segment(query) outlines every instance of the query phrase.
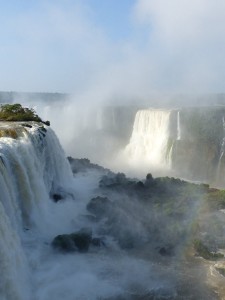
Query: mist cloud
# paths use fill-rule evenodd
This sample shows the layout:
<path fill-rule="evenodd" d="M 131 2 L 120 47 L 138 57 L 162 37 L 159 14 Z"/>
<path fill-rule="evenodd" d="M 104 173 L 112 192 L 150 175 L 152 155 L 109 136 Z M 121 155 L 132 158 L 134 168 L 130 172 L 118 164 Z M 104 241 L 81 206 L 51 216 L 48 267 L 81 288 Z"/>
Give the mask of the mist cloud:
<path fill-rule="evenodd" d="M 225 48 L 224 27 L 225 19 L 225 4 L 220 0 L 215 3 L 210 0 L 184 1 L 173 0 L 169 1 L 136 0 L 128 13 L 130 17 L 130 31 L 123 40 L 111 36 L 100 20 L 96 20 L 94 6 L 89 6 L 89 1 L 51 1 L 39 2 L 34 9 L 16 12 L 12 12 L 6 17 L 1 13 L 2 26 L 0 30 L 0 35 L 3 45 L 0 49 L 0 60 L 2 71 L 0 89 L 5 90 L 30 91 L 57 91 L 74 93 L 77 99 L 88 99 L 92 102 L 117 98 L 134 98 L 141 97 L 148 98 L 152 92 L 224 92 L 225 62 L 224 58 Z"/>
<path fill-rule="evenodd" d="M 174 90 L 193 91 L 209 92 L 224 91 L 224 85 L 222 79 L 224 75 L 224 52 L 225 48 L 224 29 L 225 22 L 224 13 L 225 3 L 222 1 L 213 2 L 209 0 L 187 1 L 177 1 L 179 0 L 165 1 L 161 0 L 157 1 L 138 0 L 136 4 L 135 13 L 138 22 L 143 26 L 147 26 L 149 30 L 149 42 L 159 73 L 158 81 L 162 88 L 166 86 Z"/>

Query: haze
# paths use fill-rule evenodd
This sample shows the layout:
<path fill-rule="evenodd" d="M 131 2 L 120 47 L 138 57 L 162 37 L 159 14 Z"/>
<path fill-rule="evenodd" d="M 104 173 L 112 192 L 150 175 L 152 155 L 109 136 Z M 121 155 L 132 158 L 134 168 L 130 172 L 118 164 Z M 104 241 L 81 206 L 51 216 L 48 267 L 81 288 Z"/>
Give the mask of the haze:
<path fill-rule="evenodd" d="M 11 0 L 9 1 L 0 1 L 0 17 L 1 21 L 0 34 L 1 39 L 0 54 L 1 75 L 0 80 L 0 90 L 8 91 L 51 92 L 63 92 L 75 94 L 77 100 L 87 98 L 92 102 L 120 97 L 134 98 L 139 97 L 147 98 L 153 92 L 180 92 L 184 93 L 203 92 L 224 92 L 225 60 L 225 37 L 224 33 L 225 23 L 225 2 L 221 0 L 214 1 L 210 0 L 169 0 L 122 0 L 105 0 L 19 1 Z"/>

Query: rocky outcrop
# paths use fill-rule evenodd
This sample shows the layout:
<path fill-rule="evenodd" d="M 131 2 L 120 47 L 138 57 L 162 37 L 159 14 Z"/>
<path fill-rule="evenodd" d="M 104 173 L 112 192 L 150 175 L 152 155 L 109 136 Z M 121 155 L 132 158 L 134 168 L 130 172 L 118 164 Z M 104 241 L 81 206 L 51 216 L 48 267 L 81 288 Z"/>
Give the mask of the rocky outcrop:
<path fill-rule="evenodd" d="M 57 249 L 67 252 L 72 252 L 76 251 L 81 252 L 87 252 L 91 243 L 92 239 L 92 231 L 88 228 L 84 228 L 79 231 L 69 234 L 65 234 L 56 236 L 52 242 L 52 246 Z"/>
<path fill-rule="evenodd" d="M 91 199 L 89 203 L 87 205 L 87 209 L 91 214 L 95 215 L 96 218 L 99 219 L 108 215 L 109 215 L 113 205 L 111 201 L 106 197 L 97 196 L 97 197 Z"/>
<path fill-rule="evenodd" d="M 89 159 L 85 158 L 79 159 L 74 158 L 69 156 L 68 159 L 69 162 L 71 166 L 72 172 L 75 174 L 82 172 L 86 172 L 92 170 L 99 171 L 107 174 L 108 172 L 109 174 L 110 170 L 96 164 L 91 163 Z"/>
<path fill-rule="evenodd" d="M 63 252 L 77 252 L 84 253 L 88 252 L 90 246 L 98 247 L 105 246 L 104 239 L 100 237 L 92 237 L 92 230 L 89 228 L 83 228 L 78 231 L 74 232 L 70 234 L 64 234 L 56 236 L 53 240 L 52 243 L 53 248 L 54 248 Z"/>

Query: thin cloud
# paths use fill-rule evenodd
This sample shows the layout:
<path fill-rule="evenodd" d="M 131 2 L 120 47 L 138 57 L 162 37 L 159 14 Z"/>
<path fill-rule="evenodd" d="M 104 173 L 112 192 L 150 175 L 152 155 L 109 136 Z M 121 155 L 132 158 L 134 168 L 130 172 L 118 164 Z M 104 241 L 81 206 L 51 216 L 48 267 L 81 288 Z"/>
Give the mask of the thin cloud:
<path fill-rule="evenodd" d="M 21 10 L 17 13 L 12 13 L 6 17 L 1 16 L 2 26 L 0 30 L 0 35 L 2 42 L 0 50 L 1 77 L 0 84 L 0 90 L 35 91 L 54 91 L 75 93 L 79 99 L 89 98 L 92 102 L 112 99 L 116 97 L 125 98 L 147 98 L 154 92 L 223 92 L 225 87 L 223 79 L 225 75 L 225 40 L 224 36 L 225 20 L 225 3 L 221 0 L 214 2 L 210 0 L 183 1 L 173 0 L 169 1 L 161 0 L 136 0 L 132 13 L 127 20 L 131 21 L 130 31 L 125 40 L 112 38 L 100 20 L 95 20 L 94 6 L 88 6 L 88 1 L 55 1 L 45 1 L 36 6 L 35 10 L 25 11 Z"/>

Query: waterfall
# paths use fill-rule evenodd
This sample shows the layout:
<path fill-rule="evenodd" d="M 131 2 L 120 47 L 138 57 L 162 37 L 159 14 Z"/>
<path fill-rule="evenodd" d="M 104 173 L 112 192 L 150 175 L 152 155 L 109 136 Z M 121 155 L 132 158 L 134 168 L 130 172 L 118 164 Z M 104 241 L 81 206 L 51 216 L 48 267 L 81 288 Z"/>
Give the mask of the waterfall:
<path fill-rule="evenodd" d="M 223 129 L 223 137 L 220 150 L 219 160 L 217 170 L 217 175 L 216 177 L 218 178 L 216 178 L 219 183 L 220 181 L 221 171 L 221 167 L 222 159 L 224 155 L 225 149 L 225 118 L 223 115 L 222 119 Z"/>
<path fill-rule="evenodd" d="M 30 296 L 28 280 L 28 266 L 26 258 L 21 244 L 20 239 L 17 233 L 13 228 L 10 220 L 1 202 L 0 203 L 0 266 L 1 270 L 0 285 L 0 299 L 5 300 L 31 300 Z"/>
<path fill-rule="evenodd" d="M 180 140 L 181 139 L 181 135 L 180 120 L 180 111 L 178 111 L 177 114 L 177 140 Z"/>
<path fill-rule="evenodd" d="M 103 130 L 103 115 L 104 113 L 102 108 L 100 108 L 97 110 L 96 119 L 96 126 L 97 130 Z"/>
<path fill-rule="evenodd" d="M 170 119 L 171 111 L 151 109 L 146 110 L 141 110 L 137 112 L 134 123 L 132 135 L 130 141 L 125 150 L 129 158 L 134 161 L 147 161 L 150 165 L 158 167 L 170 167 L 171 148 L 172 146 L 170 142 Z"/>
<path fill-rule="evenodd" d="M 48 205 L 50 194 L 56 192 L 62 188 L 71 187 L 73 178 L 70 168 L 63 151 L 53 131 L 49 128 L 36 123 L 30 122 L 28 128 L 19 123 L 1 123 L 0 126 L 0 199 L 0 268 L 1 272 L 0 281 L 0 299 L 5 300 L 27 300 L 31 299 L 29 292 L 28 267 L 26 255 L 22 246 L 23 242 L 24 230 L 33 229 L 36 231 L 45 232 L 48 222 Z"/>

